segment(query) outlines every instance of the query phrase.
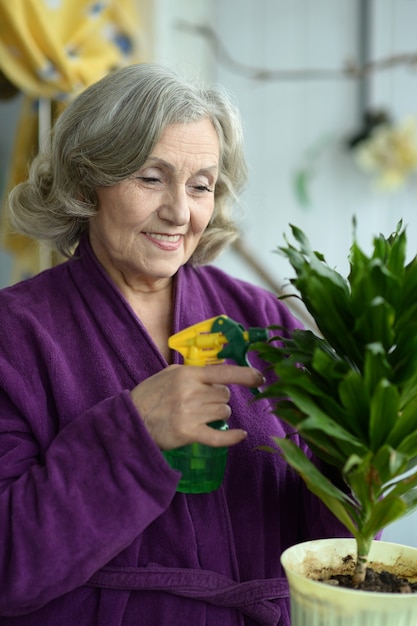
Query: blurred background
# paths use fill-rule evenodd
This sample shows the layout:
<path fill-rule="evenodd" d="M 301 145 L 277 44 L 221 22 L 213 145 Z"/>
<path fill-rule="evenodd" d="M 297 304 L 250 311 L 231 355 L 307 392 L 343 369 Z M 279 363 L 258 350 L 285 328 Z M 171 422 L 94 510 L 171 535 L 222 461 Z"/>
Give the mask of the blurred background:
<path fill-rule="evenodd" d="M 68 98 L 115 67 L 133 62 L 154 61 L 226 86 L 240 106 L 244 123 L 250 180 L 238 209 L 244 234 L 236 246 L 218 259 L 217 264 L 234 275 L 281 292 L 292 273 L 284 258 L 274 252 L 290 234 L 289 223 L 304 229 L 314 246 L 344 276 L 348 270 L 348 255 L 353 235 L 352 217 L 357 221 L 356 236 L 364 251 L 370 251 L 373 235 L 392 232 L 401 218 L 407 227 L 409 258 L 417 253 L 417 0 L 174 0 L 121 0 L 94 2 L 87 0 L 13 0 L 0 0 L 0 188 L 3 198 L 9 186 L 22 176 L 46 129 Z M 3 222 L 0 253 L 0 288 L 53 264 L 54 258 L 31 242 L 15 237 Z M 417 546 L 417 516 L 410 516 L 386 529 L 384 539 Z M 63 65 L 62 49 L 72 58 L 59 85 L 48 73 L 48 63 L 57 56 Z M 89 27 L 75 19 L 77 8 L 90 19 Z M 310 323 L 304 310 L 294 310 L 306 324 Z M 20 54 L 10 59 L 10 51 L 18 47 Z"/>

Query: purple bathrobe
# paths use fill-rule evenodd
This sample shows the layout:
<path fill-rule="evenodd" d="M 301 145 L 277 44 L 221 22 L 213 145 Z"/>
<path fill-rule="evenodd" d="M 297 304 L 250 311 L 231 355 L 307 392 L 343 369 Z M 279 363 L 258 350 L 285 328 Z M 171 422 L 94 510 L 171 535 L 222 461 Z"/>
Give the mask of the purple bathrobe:
<path fill-rule="evenodd" d="M 271 443 L 270 435 L 285 435 L 288 429 L 273 416 L 268 401 L 254 401 L 249 389 L 232 385 L 230 427 L 242 427 L 250 433 L 244 442 L 230 448 L 224 485 L 211 494 L 188 495 L 176 493 L 179 474 L 171 469 L 144 426 L 128 392 L 142 380 L 168 366 L 145 329 L 97 261 L 87 240 L 82 241 L 76 258 L 0 292 L 0 626 L 195 626 L 290 625 L 288 590 L 279 559 L 282 551 L 293 543 L 312 538 L 346 534 L 327 510 L 307 492 L 299 479 L 278 456 L 256 448 Z M 184 267 L 179 270 L 176 280 L 173 333 L 223 312 L 246 327 L 278 323 L 292 329 L 297 323 L 273 294 L 230 277 L 214 267 Z"/>

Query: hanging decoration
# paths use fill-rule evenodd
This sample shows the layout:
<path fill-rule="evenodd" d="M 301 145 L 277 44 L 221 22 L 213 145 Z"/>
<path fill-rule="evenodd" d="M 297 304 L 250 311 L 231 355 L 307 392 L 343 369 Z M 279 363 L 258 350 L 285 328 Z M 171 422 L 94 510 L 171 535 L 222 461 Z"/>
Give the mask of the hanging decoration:
<path fill-rule="evenodd" d="M 410 115 L 397 122 L 393 121 L 388 113 L 384 111 L 369 111 L 365 113 L 364 126 L 359 133 L 350 140 L 348 144 L 352 152 L 355 161 L 360 169 L 371 176 L 376 189 L 384 191 L 396 191 L 405 185 L 411 178 L 417 174 L 417 119 Z"/>

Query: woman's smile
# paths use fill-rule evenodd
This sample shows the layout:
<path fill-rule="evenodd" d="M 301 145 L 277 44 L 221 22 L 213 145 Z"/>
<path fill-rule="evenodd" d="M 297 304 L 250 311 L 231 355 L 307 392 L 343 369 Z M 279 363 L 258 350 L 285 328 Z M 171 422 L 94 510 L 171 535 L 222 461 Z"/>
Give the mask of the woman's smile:
<path fill-rule="evenodd" d="M 182 235 L 173 235 L 158 233 L 147 232 L 144 233 L 147 238 L 155 243 L 160 248 L 164 250 L 177 250 L 180 246 L 182 242 Z"/>

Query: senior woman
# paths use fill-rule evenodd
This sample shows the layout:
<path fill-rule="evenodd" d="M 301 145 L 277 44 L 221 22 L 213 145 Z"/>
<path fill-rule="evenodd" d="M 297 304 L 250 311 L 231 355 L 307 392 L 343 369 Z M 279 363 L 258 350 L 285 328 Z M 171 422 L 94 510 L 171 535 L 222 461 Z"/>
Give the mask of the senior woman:
<path fill-rule="evenodd" d="M 273 437 L 286 435 L 286 427 L 272 414 L 267 400 L 252 401 L 251 388 L 262 384 L 261 363 L 254 358 L 252 368 L 229 363 L 204 367 L 182 366 L 179 355 L 168 349 L 168 337 L 184 328 L 223 313 L 246 327 L 281 324 L 290 330 L 298 324 L 272 293 L 230 277 L 209 263 L 238 233 L 230 211 L 247 178 L 238 110 L 222 89 L 198 86 L 161 67 L 144 64 L 118 70 L 84 91 L 61 115 L 53 132 L 51 149 L 35 159 L 28 180 L 10 193 L 10 215 L 16 230 L 51 244 L 68 258 L 64 263 L 0 292 L 0 520 L 0 625 L 5 626 L 195 626 L 290 625 L 288 591 L 278 557 L 287 546 L 302 540 L 345 532 L 278 457 L 258 449 Z M 230 449 L 223 485 L 209 493 L 189 494 L 176 491 L 180 476 L 167 462 L 163 452 L 194 442 Z M 217 420 L 228 420 L 229 430 L 221 431 L 207 425 Z"/>

